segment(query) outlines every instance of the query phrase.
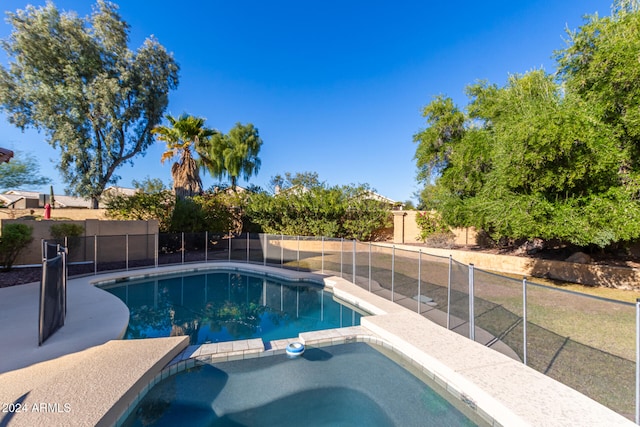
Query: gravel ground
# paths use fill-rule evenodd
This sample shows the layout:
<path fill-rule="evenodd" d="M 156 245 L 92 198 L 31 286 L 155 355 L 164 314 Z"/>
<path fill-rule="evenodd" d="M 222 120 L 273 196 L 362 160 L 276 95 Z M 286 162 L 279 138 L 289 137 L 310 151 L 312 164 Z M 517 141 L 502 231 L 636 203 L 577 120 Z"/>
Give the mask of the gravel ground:
<path fill-rule="evenodd" d="M 16 285 L 40 281 L 42 274 L 42 267 L 36 267 L 34 268 L 30 267 L 28 268 L 15 268 L 7 272 L 0 272 L 0 288 Z"/>

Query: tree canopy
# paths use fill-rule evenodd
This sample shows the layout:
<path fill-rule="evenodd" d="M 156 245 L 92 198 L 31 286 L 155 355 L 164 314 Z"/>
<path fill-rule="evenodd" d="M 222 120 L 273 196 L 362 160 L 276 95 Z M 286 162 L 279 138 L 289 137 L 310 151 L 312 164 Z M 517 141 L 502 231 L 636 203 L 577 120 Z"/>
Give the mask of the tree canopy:
<path fill-rule="evenodd" d="M 239 176 L 247 180 L 253 175 L 258 173 L 261 163 L 258 155 L 263 142 L 259 135 L 258 129 L 251 123 L 245 125 L 238 123 L 226 134 L 219 133 L 212 135 L 202 156 L 204 165 L 212 176 L 219 178 L 227 177 L 230 181 L 231 187 L 235 189 Z"/>
<path fill-rule="evenodd" d="M 95 208 L 106 185 L 117 181 L 116 170 L 143 152 L 153 141 L 151 131 L 160 121 L 168 103 L 168 91 L 176 88 L 178 83 L 178 66 L 174 59 L 156 39 L 149 38 L 135 52 L 128 49 L 129 25 L 119 17 L 116 5 L 103 0 L 98 0 L 90 17 L 82 18 L 71 12 L 60 12 L 50 1 L 43 7 L 28 6 L 23 10 L 8 14 L 8 21 L 13 27 L 12 34 L 1 43 L 9 58 L 9 68 L 0 67 L 0 108 L 7 113 L 10 122 L 22 129 L 29 127 L 44 131 L 48 142 L 62 152 L 58 167 L 70 193 L 92 199 Z"/>
<path fill-rule="evenodd" d="M 173 179 L 173 190 L 177 197 L 182 199 L 200 194 L 202 190 L 202 183 L 199 173 L 199 169 L 206 160 L 204 152 L 209 141 L 209 138 L 218 133 L 216 130 L 205 127 L 205 119 L 189 115 L 184 113 L 177 119 L 170 115 L 166 116 L 170 126 L 158 126 L 151 131 L 161 141 L 167 143 L 167 149 L 161 157 L 161 163 L 178 155 L 180 160 L 173 165 L 171 171 Z M 192 149 L 201 155 L 200 165 L 192 155 Z"/>
<path fill-rule="evenodd" d="M 488 231 L 494 238 L 511 240 L 540 238 L 587 246 L 605 247 L 614 243 L 640 239 L 640 72 L 637 64 L 640 47 L 640 14 L 634 2 L 616 2 L 611 17 L 591 16 L 578 31 L 569 33 L 568 47 L 557 52 L 558 73 L 553 75 L 540 70 L 510 76 L 504 86 L 481 82 L 466 87 L 469 103 L 464 113 L 446 96 L 437 96 L 423 111 L 428 126 L 414 135 L 419 180 L 425 184 L 421 205 L 436 208 L 451 226 L 473 226 Z"/>
<path fill-rule="evenodd" d="M 13 159 L 9 163 L 0 163 L 0 190 L 5 191 L 11 189 L 21 189 L 45 185 L 51 182 L 49 178 L 40 175 L 39 166 L 36 158 L 32 154 L 16 151 Z"/>
<path fill-rule="evenodd" d="M 283 176 L 281 173 L 271 177 L 269 184 L 270 189 L 273 193 L 277 193 L 283 190 L 287 190 L 291 188 L 299 186 L 308 189 L 316 187 L 322 187 L 327 185 L 319 180 L 319 176 L 317 172 L 299 172 L 293 173 L 289 172 L 285 172 Z"/>

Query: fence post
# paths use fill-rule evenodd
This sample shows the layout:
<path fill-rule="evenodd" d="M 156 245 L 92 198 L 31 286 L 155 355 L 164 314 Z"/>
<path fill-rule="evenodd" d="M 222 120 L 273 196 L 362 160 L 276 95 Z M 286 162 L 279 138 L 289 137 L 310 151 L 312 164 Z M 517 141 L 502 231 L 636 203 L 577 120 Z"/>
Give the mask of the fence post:
<path fill-rule="evenodd" d="M 154 260 L 155 268 L 158 268 L 159 248 L 159 233 L 154 233 Z"/>
<path fill-rule="evenodd" d="M 263 265 L 266 266 L 267 255 L 268 245 L 268 234 L 266 234 L 262 233 L 264 234 L 259 234 L 259 240 L 261 236 L 262 238 L 263 243 L 264 241 L 263 248 Z"/>
<path fill-rule="evenodd" d="M 98 235 L 94 234 L 94 275 L 97 275 L 97 251 L 97 236 Z"/>
<path fill-rule="evenodd" d="M 451 281 L 452 271 L 452 255 L 450 255 L 449 258 L 448 276 L 447 295 L 447 329 L 450 330 L 450 321 L 451 313 L 450 315 L 451 305 L 451 285 L 452 285 Z"/>
<path fill-rule="evenodd" d="M 636 424 L 640 424 L 640 371 L 638 367 L 640 366 L 640 297 L 636 301 L 636 386 L 635 419 Z"/>
<path fill-rule="evenodd" d="M 372 270 L 372 245 L 370 241 L 369 243 L 368 263 L 368 287 L 369 292 L 371 292 Z"/>
<path fill-rule="evenodd" d="M 473 341 L 475 341 L 475 327 L 474 304 L 474 264 L 469 264 L 469 338 Z"/>
<path fill-rule="evenodd" d="M 67 295 L 68 273 L 68 258 L 67 260 L 68 252 L 68 246 L 65 245 L 61 252 L 63 269 L 63 275 L 62 279 L 63 283 L 64 305 L 64 315 L 66 319 L 67 312 Z M 66 236 L 65 238 L 65 244 L 66 242 Z M 63 323 L 64 325 L 64 320 Z"/>
<path fill-rule="evenodd" d="M 353 283 L 356 284 L 356 241 L 357 240 L 353 239 L 353 265 L 352 269 L 353 269 L 352 273 L 353 279 Z"/>
<path fill-rule="evenodd" d="M 340 257 L 340 276 L 342 279 L 343 275 L 343 246 L 344 238 L 341 237 Z"/>
<path fill-rule="evenodd" d="M 299 271 L 300 267 L 300 236 L 298 235 L 296 236 L 297 240 L 297 247 L 296 266 L 296 270 Z"/>
<path fill-rule="evenodd" d="M 526 366 L 527 364 L 527 281 L 526 277 L 523 277 L 523 336 L 523 361 Z"/>
<path fill-rule="evenodd" d="M 182 264 L 184 264 L 185 258 L 185 247 L 184 232 L 181 232 L 181 249 L 182 257 L 181 255 Z"/>
<path fill-rule="evenodd" d="M 208 231 L 205 231 L 205 262 L 208 262 Z"/>
<path fill-rule="evenodd" d="M 250 236 L 249 232 L 247 232 L 246 247 L 246 262 L 249 263 L 250 255 L 250 251 L 249 247 L 250 241 Z"/>
<path fill-rule="evenodd" d="M 419 249 L 418 258 L 418 299 L 417 310 L 418 314 L 420 314 L 421 302 L 421 269 L 422 255 L 422 251 L 423 250 Z"/>
<path fill-rule="evenodd" d="M 128 271 L 129 269 L 129 236 L 128 232 L 125 236 L 125 271 Z"/>
<path fill-rule="evenodd" d="M 283 268 L 284 264 L 284 258 L 283 254 L 284 248 L 284 236 L 285 235 L 281 234 L 281 268 Z"/>
<path fill-rule="evenodd" d="M 228 260 L 230 263 L 231 259 L 232 241 L 232 236 L 231 232 L 229 232 L 228 241 Z"/>
<path fill-rule="evenodd" d="M 324 236 L 322 236 L 321 239 L 321 273 L 324 274 Z"/>
<path fill-rule="evenodd" d="M 391 277 L 391 300 L 393 303 L 394 299 L 394 286 L 395 266 L 395 245 L 392 245 L 392 256 Z"/>

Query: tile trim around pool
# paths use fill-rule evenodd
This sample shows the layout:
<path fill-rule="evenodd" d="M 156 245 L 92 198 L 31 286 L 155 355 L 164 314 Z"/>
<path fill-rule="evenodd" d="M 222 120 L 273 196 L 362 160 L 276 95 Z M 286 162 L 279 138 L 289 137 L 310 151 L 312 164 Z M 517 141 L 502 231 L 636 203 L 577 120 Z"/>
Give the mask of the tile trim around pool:
<path fill-rule="evenodd" d="M 156 384 L 171 376 L 189 369 L 206 364 L 274 356 L 284 354 L 288 345 L 294 342 L 303 342 L 307 348 L 319 348 L 351 343 L 368 343 L 382 347 L 395 353 L 436 383 L 452 397 L 460 402 L 490 425 L 497 427 L 501 425 L 492 417 L 484 411 L 462 391 L 460 391 L 443 377 L 435 373 L 426 365 L 404 353 L 400 350 L 365 327 L 361 326 L 341 328 L 301 333 L 299 338 L 294 338 L 271 341 L 265 344 L 260 338 L 189 346 L 175 358 L 142 389 L 119 417 L 116 426 L 121 426 L 138 404 Z"/>

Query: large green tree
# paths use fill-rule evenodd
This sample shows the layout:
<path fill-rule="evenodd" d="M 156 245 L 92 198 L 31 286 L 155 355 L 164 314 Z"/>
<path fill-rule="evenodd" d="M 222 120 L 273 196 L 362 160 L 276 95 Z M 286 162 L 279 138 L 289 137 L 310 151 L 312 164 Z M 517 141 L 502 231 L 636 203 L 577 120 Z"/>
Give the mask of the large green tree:
<path fill-rule="evenodd" d="M 620 177 L 628 187 L 633 187 L 633 191 L 640 192 L 640 69 L 639 65 L 640 39 L 640 10 L 637 0 L 619 0 L 614 2 L 612 16 L 601 17 L 597 15 L 589 17 L 588 21 L 577 31 L 569 32 L 568 44 L 566 48 L 555 53 L 559 66 L 559 74 L 567 90 L 580 96 L 587 102 L 598 107 L 600 111 L 600 120 L 613 127 L 618 143 L 618 150 L 624 155 L 624 161 L 619 166 Z"/>
<path fill-rule="evenodd" d="M 115 4 L 98 0 L 90 17 L 82 18 L 71 12 L 60 12 L 50 1 L 43 7 L 28 6 L 23 10 L 8 14 L 8 21 L 13 27 L 12 34 L 1 43 L 10 60 L 9 68 L 0 67 L 0 108 L 8 114 L 9 121 L 20 128 L 32 127 L 44 131 L 49 143 L 62 151 L 58 167 L 71 193 L 92 199 L 95 208 L 106 185 L 117 181 L 116 170 L 144 151 L 153 141 L 151 131 L 160 121 L 168 103 L 168 92 L 178 85 L 178 66 L 173 57 L 153 38 L 148 39 L 135 52 L 128 49 L 129 25 L 120 18 Z"/>
<path fill-rule="evenodd" d="M 39 166 L 36 158 L 31 154 L 17 151 L 12 159 L 7 163 L 0 164 L 0 190 L 17 189 L 21 189 L 49 184 L 52 181 L 47 177 L 40 175 Z"/>
<path fill-rule="evenodd" d="M 511 76 L 503 87 L 486 83 L 473 84 L 467 90 L 470 100 L 466 115 L 460 120 L 460 112 L 449 99 L 438 97 L 425 108 L 428 128 L 416 134 L 414 139 L 418 144 L 416 157 L 421 179 L 430 186 L 424 194 L 432 198 L 427 204 L 438 209 L 447 223 L 456 226 L 472 225 L 490 232 L 497 239 L 534 239 L 557 240 L 583 246 L 595 245 L 600 247 L 640 237 L 640 208 L 636 193 L 624 178 L 631 176 L 629 158 L 626 150 L 620 150 L 625 137 L 616 124 L 607 119 L 607 106 L 556 82 L 552 76 L 539 69 L 522 75 Z M 431 172 L 437 168 L 435 184 Z"/>
<path fill-rule="evenodd" d="M 207 167 L 212 176 L 220 178 L 226 177 L 230 180 L 231 186 L 234 190 L 240 177 L 246 180 L 258 172 L 261 164 L 260 158 L 258 156 L 260 150 L 263 142 L 259 135 L 258 129 L 251 123 L 245 125 L 238 123 L 226 134 L 215 134 L 210 138 L 208 147 L 202 157 L 204 165 Z"/>
<path fill-rule="evenodd" d="M 202 183 L 199 173 L 200 166 L 193 156 L 192 149 L 202 157 L 206 155 L 205 151 L 211 137 L 219 134 L 216 130 L 205 127 L 205 119 L 184 113 L 177 119 L 170 115 L 166 116 L 170 126 L 157 126 L 152 132 L 161 141 L 167 143 L 167 149 L 161 157 L 161 162 L 167 161 L 175 156 L 179 156 L 178 162 L 174 163 L 171 170 L 173 181 L 173 191 L 180 200 L 202 193 Z"/>

